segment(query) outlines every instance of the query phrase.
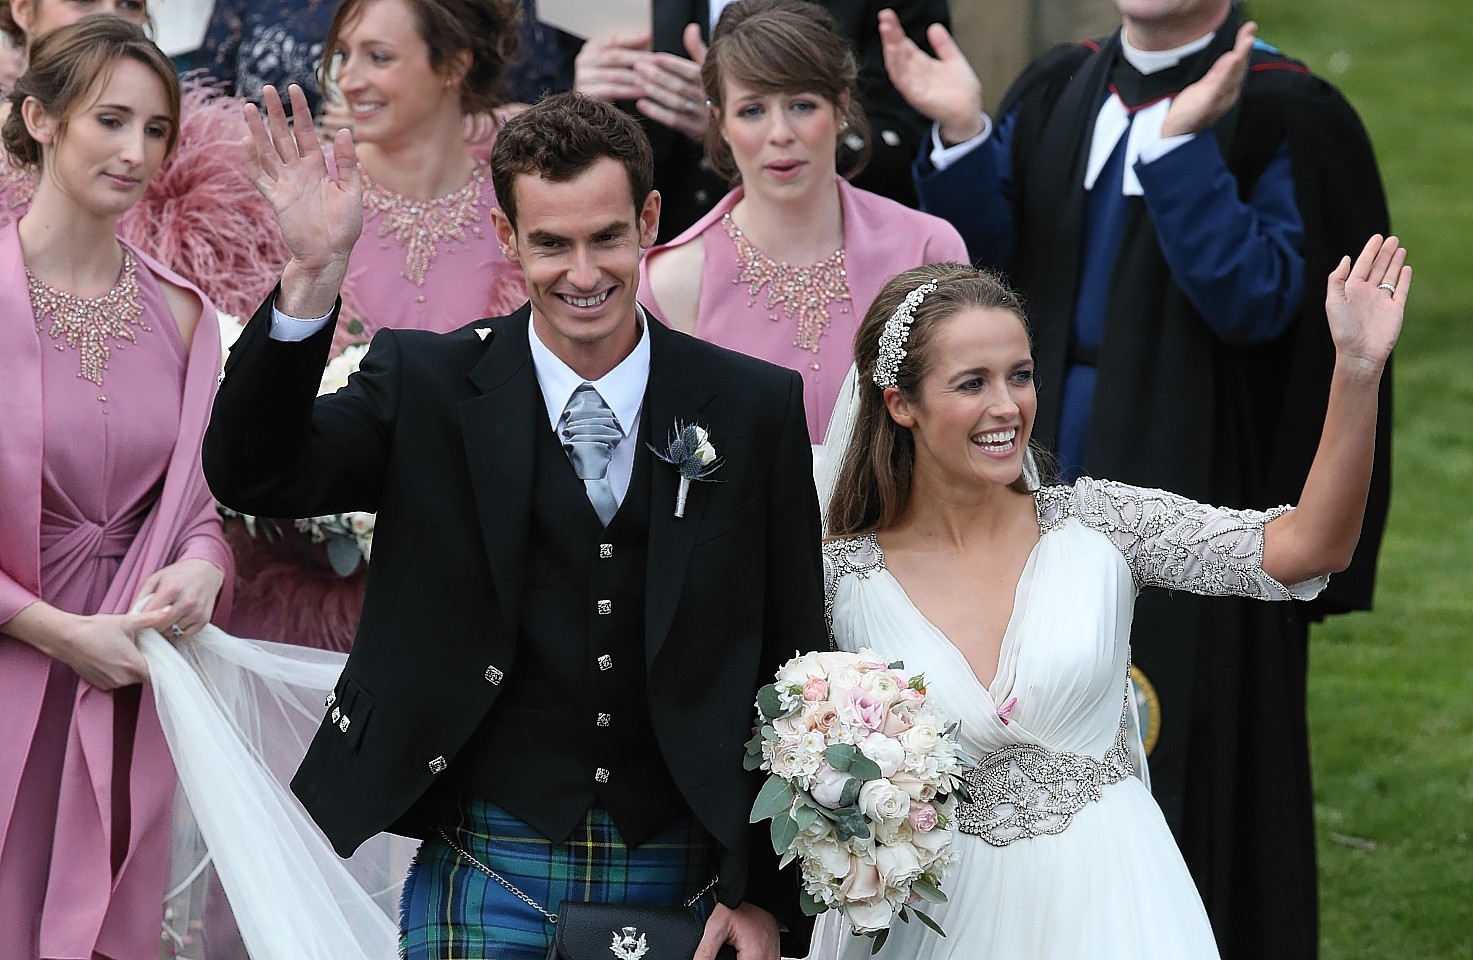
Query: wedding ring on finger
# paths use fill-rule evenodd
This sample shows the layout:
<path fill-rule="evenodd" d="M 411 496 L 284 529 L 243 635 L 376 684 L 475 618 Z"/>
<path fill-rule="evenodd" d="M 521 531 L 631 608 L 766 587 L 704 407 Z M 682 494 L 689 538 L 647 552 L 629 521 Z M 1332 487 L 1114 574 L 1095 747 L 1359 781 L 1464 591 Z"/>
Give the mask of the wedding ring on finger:
<path fill-rule="evenodd" d="M 1395 285 L 1389 282 L 1383 282 L 1378 284 L 1378 289 L 1383 289 L 1394 295 L 1396 291 Z"/>
<path fill-rule="evenodd" d="M 184 633 L 183 629 L 176 623 L 170 624 L 169 629 L 170 636 L 175 640 L 179 640 L 183 637 Z"/>

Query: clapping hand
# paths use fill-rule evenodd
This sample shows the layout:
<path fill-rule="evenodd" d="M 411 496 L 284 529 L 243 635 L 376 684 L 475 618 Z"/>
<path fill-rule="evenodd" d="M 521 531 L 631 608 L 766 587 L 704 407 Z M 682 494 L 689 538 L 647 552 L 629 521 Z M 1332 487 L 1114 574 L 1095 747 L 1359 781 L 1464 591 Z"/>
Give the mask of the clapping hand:
<path fill-rule="evenodd" d="M 651 53 L 635 65 L 635 70 L 646 92 L 636 102 L 636 109 L 645 116 L 677 131 L 699 143 L 704 141 L 710 116 L 701 82 L 701 66 L 705 60 L 706 47 L 696 23 L 686 25 L 682 42 L 690 60 L 670 53 Z"/>
<path fill-rule="evenodd" d="M 1362 368 L 1367 375 L 1379 376 L 1398 338 L 1402 323 L 1405 303 L 1412 277 L 1412 268 L 1405 263 L 1406 251 L 1395 236 L 1383 238 L 1378 235 L 1370 239 L 1354 262 L 1347 255 L 1328 279 L 1326 311 L 1338 358 Z"/>
<path fill-rule="evenodd" d="M 1221 55 L 1202 78 L 1183 89 L 1174 99 L 1163 122 L 1161 136 L 1168 137 L 1198 133 L 1209 128 L 1224 116 L 1238 99 L 1248 70 L 1250 55 L 1256 39 L 1257 23 L 1250 21 L 1240 27 L 1231 50 Z"/>
<path fill-rule="evenodd" d="M 578 92 L 608 101 L 631 100 L 642 114 L 699 142 L 703 140 L 708 121 L 700 79 L 700 66 L 704 59 L 705 49 L 698 25 L 689 23 L 682 38 L 690 60 L 673 54 L 650 52 L 650 32 L 616 33 L 588 40 L 575 59 L 574 87 Z"/>
<path fill-rule="evenodd" d="M 984 128 L 982 120 L 982 90 L 980 80 L 945 27 L 939 24 L 931 24 L 927 31 L 927 39 L 937 55 L 933 57 L 919 48 L 904 31 L 894 10 L 884 9 L 877 15 L 885 67 L 892 84 L 910 106 L 939 125 L 941 138 L 946 144 L 957 144 L 980 135 Z"/>
<path fill-rule="evenodd" d="M 636 100 L 645 95 L 643 83 L 635 72 L 635 65 L 649 55 L 651 37 L 648 31 L 633 32 L 616 32 L 606 36 L 591 38 L 585 42 L 574 60 L 574 89 L 578 92 L 604 101 Z"/>
<path fill-rule="evenodd" d="M 278 307 L 288 314 L 306 319 L 330 313 L 346 272 L 348 259 L 362 229 L 362 191 L 351 133 L 339 130 L 332 142 L 332 172 L 317 137 L 305 95 L 295 83 L 288 89 L 295 123 L 289 125 L 277 89 L 268 85 L 263 90 L 266 120 L 252 103 L 244 107 L 249 136 L 242 141 L 245 173 L 271 205 L 292 258 L 283 275 Z"/>

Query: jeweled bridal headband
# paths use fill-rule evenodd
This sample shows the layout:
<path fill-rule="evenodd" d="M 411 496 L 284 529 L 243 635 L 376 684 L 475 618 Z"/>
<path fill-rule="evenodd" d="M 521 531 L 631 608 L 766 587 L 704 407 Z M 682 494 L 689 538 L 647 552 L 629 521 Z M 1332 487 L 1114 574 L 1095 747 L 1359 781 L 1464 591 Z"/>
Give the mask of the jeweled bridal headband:
<path fill-rule="evenodd" d="M 915 310 L 920 306 L 926 296 L 937 289 L 937 283 L 933 280 L 926 280 L 908 293 L 886 322 L 879 340 L 878 357 L 873 375 L 873 382 L 882 389 L 898 386 L 898 371 L 907 354 L 906 345 Z"/>

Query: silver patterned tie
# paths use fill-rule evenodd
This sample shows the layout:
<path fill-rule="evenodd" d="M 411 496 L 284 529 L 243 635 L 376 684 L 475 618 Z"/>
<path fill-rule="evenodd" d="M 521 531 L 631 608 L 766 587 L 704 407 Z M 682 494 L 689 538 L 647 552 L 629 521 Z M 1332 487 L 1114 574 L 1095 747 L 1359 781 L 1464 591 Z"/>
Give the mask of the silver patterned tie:
<path fill-rule="evenodd" d="M 607 476 L 613 448 L 623 437 L 617 418 L 594 387 L 585 382 L 575 391 L 563 413 L 559 435 L 577 476 L 584 482 L 588 497 L 601 522 L 606 526 L 617 511 L 618 505 Z"/>

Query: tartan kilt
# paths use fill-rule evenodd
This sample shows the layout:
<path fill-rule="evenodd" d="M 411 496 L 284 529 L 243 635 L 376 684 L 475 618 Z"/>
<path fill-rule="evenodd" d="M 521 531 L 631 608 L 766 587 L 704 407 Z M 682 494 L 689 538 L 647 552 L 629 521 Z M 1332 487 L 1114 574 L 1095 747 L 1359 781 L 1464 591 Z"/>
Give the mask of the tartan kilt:
<path fill-rule="evenodd" d="M 565 843 L 553 843 L 503 809 L 482 799 L 464 798 L 457 806 L 454 823 L 445 825 L 445 832 L 463 849 L 555 915 L 561 902 L 624 902 L 652 905 L 679 905 L 712 882 L 718 857 L 715 843 L 691 815 L 634 848 L 628 847 L 605 809 L 590 809 Z M 543 915 L 454 852 L 440 837 L 424 840 L 407 875 L 401 903 L 399 952 L 402 960 L 544 960 L 555 930 Z M 709 892 L 695 905 L 703 917 L 708 915 L 715 897 Z"/>

